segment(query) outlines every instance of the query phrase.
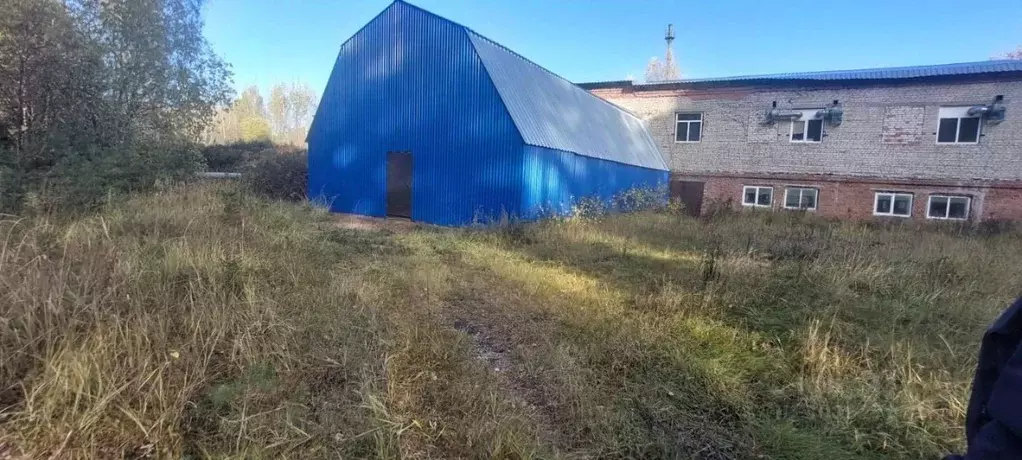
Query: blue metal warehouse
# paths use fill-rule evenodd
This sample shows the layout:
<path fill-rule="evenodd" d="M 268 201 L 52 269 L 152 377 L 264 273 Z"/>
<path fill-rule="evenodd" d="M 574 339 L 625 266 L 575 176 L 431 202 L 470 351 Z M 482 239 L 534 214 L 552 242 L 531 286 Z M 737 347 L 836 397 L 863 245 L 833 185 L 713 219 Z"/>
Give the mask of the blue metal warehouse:
<path fill-rule="evenodd" d="M 343 44 L 309 133 L 309 197 L 329 203 L 332 211 L 378 216 L 395 215 L 442 225 L 462 225 L 507 215 L 530 220 L 549 213 L 567 213 L 576 199 L 595 196 L 606 201 L 624 190 L 666 186 L 669 171 L 645 125 L 636 117 L 463 26 L 399 0 L 387 8 Z"/>

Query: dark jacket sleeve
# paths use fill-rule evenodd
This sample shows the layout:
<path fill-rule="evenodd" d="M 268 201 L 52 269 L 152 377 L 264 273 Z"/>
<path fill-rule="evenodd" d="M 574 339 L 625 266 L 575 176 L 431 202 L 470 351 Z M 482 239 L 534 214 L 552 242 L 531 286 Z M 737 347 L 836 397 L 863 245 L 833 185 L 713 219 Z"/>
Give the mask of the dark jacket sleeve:
<path fill-rule="evenodd" d="M 963 458 L 967 460 L 1022 459 L 1022 355 L 1018 346 L 1022 340 L 1022 299 L 1019 299 L 1001 315 L 984 336 L 967 414 L 967 454 Z"/>

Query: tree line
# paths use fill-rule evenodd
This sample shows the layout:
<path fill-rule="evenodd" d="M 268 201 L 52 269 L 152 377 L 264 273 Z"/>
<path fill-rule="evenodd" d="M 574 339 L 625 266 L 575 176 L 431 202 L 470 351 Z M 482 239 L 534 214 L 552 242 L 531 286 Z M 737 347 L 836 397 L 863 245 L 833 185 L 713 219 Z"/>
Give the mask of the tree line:
<path fill-rule="evenodd" d="M 316 93 L 306 84 L 297 82 L 289 84 L 281 83 L 273 85 L 266 101 L 257 86 L 250 86 L 228 107 L 217 112 L 211 124 L 204 134 L 203 141 L 209 144 L 224 144 L 238 142 L 247 142 L 270 141 L 275 143 L 302 146 L 318 105 Z"/>

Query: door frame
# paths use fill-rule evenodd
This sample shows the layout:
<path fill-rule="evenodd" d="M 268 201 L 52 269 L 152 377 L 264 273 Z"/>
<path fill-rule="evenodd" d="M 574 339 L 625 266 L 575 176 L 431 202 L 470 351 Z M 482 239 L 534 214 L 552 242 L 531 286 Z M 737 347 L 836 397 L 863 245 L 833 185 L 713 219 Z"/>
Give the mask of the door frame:
<path fill-rule="evenodd" d="M 672 180 L 670 183 L 670 195 L 671 199 L 677 199 L 685 205 L 685 213 L 694 217 L 701 215 L 702 207 L 704 202 L 706 181 L 684 180 Z"/>
<path fill-rule="evenodd" d="M 414 179 L 414 160 L 410 151 L 388 151 L 386 157 L 385 202 L 385 216 L 390 217 L 402 217 L 411 219 L 413 213 Z M 400 180 L 401 176 L 396 178 L 395 171 L 403 169 L 404 175 L 407 183 L 406 197 L 399 196 L 398 184 L 394 184 L 394 179 Z M 400 201 L 406 202 L 404 206 L 395 205 Z"/>

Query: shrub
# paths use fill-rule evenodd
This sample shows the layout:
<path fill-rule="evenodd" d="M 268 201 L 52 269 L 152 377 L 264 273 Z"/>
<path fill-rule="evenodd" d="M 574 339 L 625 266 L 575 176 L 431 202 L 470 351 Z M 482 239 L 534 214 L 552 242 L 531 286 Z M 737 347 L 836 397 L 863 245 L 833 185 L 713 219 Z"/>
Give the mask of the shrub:
<path fill-rule="evenodd" d="M 573 206 L 571 214 L 574 218 L 583 220 L 592 219 L 608 214 L 610 210 L 608 205 L 598 197 L 594 196 L 590 197 L 584 197 L 577 200 Z"/>
<path fill-rule="evenodd" d="M 632 212 L 644 210 L 651 210 L 659 212 L 668 210 L 667 188 L 663 187 L 647 188 L 636 187 L 619 192 L 607 201 L 596 195 L 583 197 L 575 201 L 573 205 L 571 215 L 580 219 L 590 219 L 618 212 Z"/>
<path fill-rule="evenodd" d="M 668 192 L 666 187 L 655 187 L 651 188 L 634 188 L 626 190 L 616 195 L 613 199 L 613 205 L 615 210 L 623 212 L 631 212 L 641 210 L 652 210 L 661 211 L 666 209 L 668 205 Z"/>
<path fill-rule="evenodd" d="M 995 236 L 1000 234 L 1013 232 L 1018 230 L 1018 224 L 1014 221 L 1003 219 L 993 219 L 980 222 L 976 230 L 979 235 L 984 236 Z"/>
<path fill-rule="evenodd" d="M 667 204 L 666 208 L 661 211 L 669 214 L 682 215 L 686 214 L 687 209 L 683 201 L 677 198 L 670 198 Z"/>
<path fill-rule="evenodd" d="M 164 143 L 129 144 L 103 148 L 94 146 L 71 152 L 62 153 L 52 166 L 45 169 L 22 165 L 0 166 L 0 212 L 9 213 L 33 212 L 78 211 L 93 209 L 110 197 L 133 192 L 147 192 L 169 184 L 191 179 L 201 167 L 202 161 L 197 146 L 190 143 Z"/>
<path fill-rule="evenodd" d="M 240 142 L 228 144 L 217 144 L 204 146 L 201 152 L 209 171 L 222 172 L 239 172 L 248 164 L 271 151 L 275 151 L 275 147 L 270 141 L 257 141 L 255 142 Z"/>
<path fill-rule="evenodd" d="M 191 144 L 154 144 L 126 147 L 85 152 L 67 156 L 50 171 L 45 184 L 40 184 L 35 206 L 41 211 L 93 209 L 109 196 L 124 193 L 151 191 L 167 184 L 190 180 L 201 167 L 201 157 L 196 146 Z"/>
<path fill-rule="evenodd" d="M 285 200 L 301 200 L 306 198 L 307 194 L 308 171 L 307 166 L 307 154 L 303 151 L 267 154 L 254 161 L 243 173 L 243 180 L 246 186 L 254 193 L 267 198 Z"/>
<path fill-rule="evenodd" d="M 729 216 L 737 212 L 737 207 L 732 199 L 724 200 L 711 200 L 704 204 L 700 215 L 703 219 L 708 221 Z"/>
<path fill-rule="evenodd" d="M 0 166 L 0 213 L 13 212 L 19 209 L 23 200 L 24 194 L 24 174 L 12 168 L 4 166 Z"/>

